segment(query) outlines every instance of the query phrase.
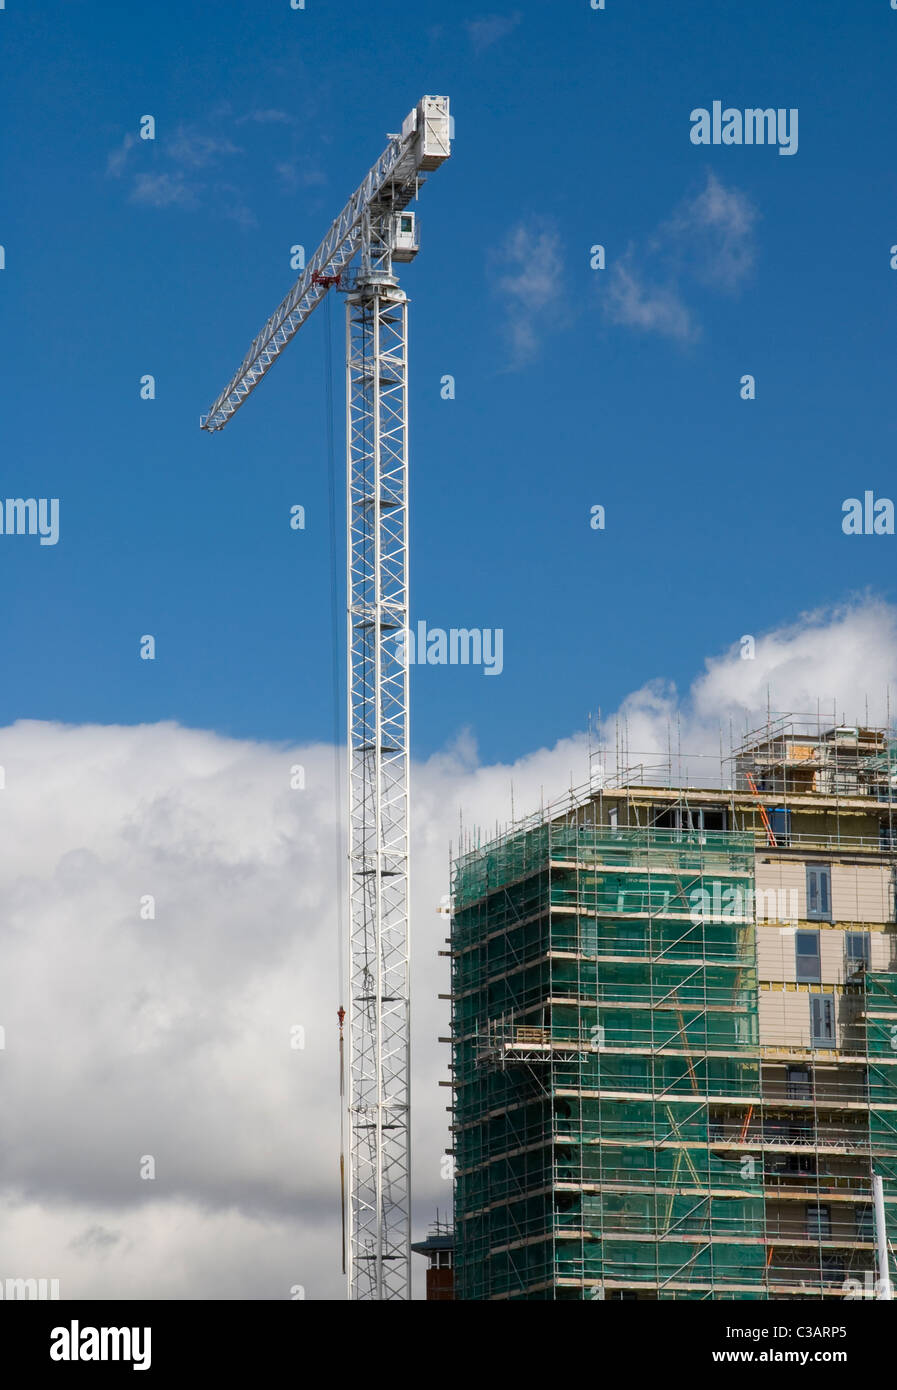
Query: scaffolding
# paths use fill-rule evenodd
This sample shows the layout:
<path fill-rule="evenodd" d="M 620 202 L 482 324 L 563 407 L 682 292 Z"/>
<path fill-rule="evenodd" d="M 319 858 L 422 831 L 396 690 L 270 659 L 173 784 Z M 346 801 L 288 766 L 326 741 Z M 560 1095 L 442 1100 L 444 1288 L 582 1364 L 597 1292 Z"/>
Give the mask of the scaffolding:
<path fill-rule="evenodd" d="M 761 1099 L 754 924 L 742 914 L 713 915 L 713 882 L 740 889 L 746 902 L 753 875 L 753 836 L 607 829 L 551 822 L 462 857 L 456 867 L 453 939 L 458 1273 L 460 1298 L 602 1298 L 636 1287 L 656 1298 L 712 1296 L 723 1287 L 731 1297 L 759 1297 L 764 1277 L 764 1213 L 762 1164 L 721 1154 L 711 1140 L 711 1105 L 729 1103 L 742 1110 Z"/>
<path fill-rule="evenodd" d="M 782 1058 L 766 1058 L 759 1037 L 753 833 L 619 828 L 583 822 L 580 810 L 532 823 L 462 854 L 455 864 L 452 939 L 456 1285 L 459 1299 L 750 1299 L 845 1296 L 850 1278 L 874 1269 L 870 1182 L 872 1168 L 884 1178 L 889 1230 L 897 1229 L 897 975 L 869 971 L 850 985 L 849 1048 L 837 1058 L 811 1057 L 797 1082 Z"/>
<path fill-rule="evenodd" d="M 733 751 L 736 787 L 743 790 L 752 776 L 761 792 L 778 796 L 824 794 L 842 798 L 871 796 L 882 802 L 897 800 L 897 747 L 888 730 L 857 725 L 838 725 L 823 727 L 821 721 L 789 714 L 769 719 L 765 725 L 746 734 L 741 745 Z"/>

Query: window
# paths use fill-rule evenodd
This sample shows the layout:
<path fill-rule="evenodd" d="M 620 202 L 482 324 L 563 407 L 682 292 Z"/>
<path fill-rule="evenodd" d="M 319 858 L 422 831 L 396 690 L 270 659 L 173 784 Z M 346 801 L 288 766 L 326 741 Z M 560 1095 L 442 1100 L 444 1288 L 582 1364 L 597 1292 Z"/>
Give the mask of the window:
<path fill-rule="evenodd" d="M 821 976 L 820 934 L 818 930 L 799 930 L 795 932 L 796 954 L 796 978 L 798 982 L 820 983 Z"/>
<path fill-rule="evenodd" d="M 786 846 L 790 844 L 791 828 L 791 810 L 784 808 L 769 808 L 768 813 L 772 830 L 778 846 Z"/>
<path fill-rule="evenodd" d="M 822 1047 L 833 1046 L 835 1038 L 834 1017 L 834 996 L 830 994 L 810 994 L 811 1045 Z"/>
<path fill-rule="evenodd" d="M 871 940 L 869 932 L 846 932 L 845 939 L 846 972 L 849 977 L 862 969 L 869 969 L 871 958 Z"/>
<path fill-rule="evenodd" d="M 402 233 L 409 234 L 413 232 L 413 217 L 409 215 L 403 215 L 401 218 L 401 229 Z"/>
<path fill-rule="evenodd" d="M 859 1207 L 855 1209 L 856 1235 L 859 1240 L 870 1241 L 874 1240 L 874 1220 L 872 1207 L 869 1205 L 864 1207 Z"/>
<path fill-rule="evenodd" d="M 809 1069 L 805 1067 L 789 1066 L 787 1070 L 787 1095 L 789 1099 L 812 1099 Z"/>
<path fill-rule="evenodd" d="M 897 827 L 881 822 L 879 828 L 879 844 L 881 849 L 886 851 L 897 849 Z"/>
<path fill-rule="evenodd" d="M 829 1206 L 810 1204 L 807 1208 L 807 1238 L 813 1240 L 820 1240 L 829 1238 L 831 1234 L 831 1215 Z"/>
<path fill-rule="evenodd" d="M 725 808 L 709 807 L 692 807 L 670 806 L 658 812 L 653 824 L 658 828 L 674 829 L 680 831 L 725 831 L 727 827 L 727 812 Z"/>
<path fill-rule="evenodd" d="M 811 920 L 831 920 L 831 871 L 829 866 L 806 865 L 806 876 L 807 918 Z"/>

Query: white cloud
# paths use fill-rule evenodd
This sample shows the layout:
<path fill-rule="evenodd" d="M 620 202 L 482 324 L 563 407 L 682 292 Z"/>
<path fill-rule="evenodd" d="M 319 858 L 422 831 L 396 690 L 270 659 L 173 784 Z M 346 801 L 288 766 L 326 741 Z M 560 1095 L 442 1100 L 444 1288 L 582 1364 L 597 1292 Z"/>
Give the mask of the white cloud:
<path fill-rule="evenodd" d="M 332 799 L 333 750 L 325 746 L 287 748 L 230 739 L 169 724 L 124 728 L 20 722 L 0 731 L 5 788 L 0 794 L 0 1025 L 4 1121 L 0 1132 L 0 1277 L 60 1277 L 63 1297 L 287 1298 L 296 1283 L 312 1298 L 341 1296 L 337 1194 L 337 914 L 333 880 L 337 818 Z M 435 1039 L 447 1030 L 447 963 L 438 957 L 447 925 L 435 910 L 447 887 L 447 850 L 460 821 L 490 830 L 509 816 L 511 782 L 519 815 L 587 778 L 587 738 L 580 734 L 506 765 L 480 765 L 470 735 L 413 769 L 413 846 L 416 1230 L 451 1199 L 439 1165 L 447 1140 L 446 1050 Z M 709 659 L 684 697 L 662 681 L 649 680 L 620 706 L 632 753 L 666 753 L 670 726 L 686 750 L 718 755 L 719 729 L 762 721 L 768 696 L 774 708 L 829 712 L 857 721 L 884 718 L 887 687 L 897 682 L 897 609 L 867 598 L 756 637 L 756 660 L 740 660 L 737 633 L 731 651 Z M 297 761 L 306 768 L 306 791 L 289 790 L 290 769 Z M 140 1180 L 140 1158 L 155 1156 L 156 1180 Z M 156 920 L 140 920 L 140 899 L 155 896 Z M 306 1028 L 305 1050 L 288 1045 L 294 1023 Z"/>
<path fill-rule="evenodd" d="M 130 150 L 136 142 L 136 136 L 129 132 L 125 134 L 120 146 L 109 154 L 107 161 L 107 174 L 113 177 L 120 177 L 124 170 Z"/>
<path fill-rule="evenodd" d="M 700 334 L 691 313 L 674 284 L 662 286 L 646 284 L 632 266 L 630 257 L 625 257 L 610 267 L 605 302 L 605 312 L 611 321 L 683 341 L 692 341 Z"/>
<path fill-rule="evenodd" d="M 674 253 L 696 278 L 730 291 L 739 288 L 752 271 L 756 254 L 754 230 L 759 214 L 746 195 L 735 188 L 727 188 L 709 171 L 705 189 L 694 198 L 684 200 L 668 223 L 661 230 L 661 239 L 672 242 Z"/>
<path fill-rule="evenodd" d="M 260 124 L 289 124 L 293 122 L 293 117 L 288 113 L 282 110 L 267 108 L 269 109 L 256 109 L 237 119 L 236 124 L 240 125 L 249 122 Z"/>
<path fill-rule="evenodd" d="M 307 187 L 317 187 L 325 185 L 328 177 L 321 171 L 313 168 L 302 169 L 296 160 L 289 160 L 276 163 L 274 167 L 284 191 L 295 192 L 300 186 Z"/>
<path fill-rule="evenodd" d="M 157 174 L 149 173 L 141 173 L 136 176 L 129 201 L 159 208 L 173 206 L 189 207 L 197 205 L 198 197 L 196 189 L 188 185 L 180 174 L 162 172 Z"/>
<path fill-rule="evenodd" d="M 523 15 L 518 11 L 504 15 L 486 15 L 465 22 L 469 38 L 476 54 L 480 54 L 509 36 L 520 24 Z"/>
<path fill-rule="evenodd" d="M 815 714 L 819 698 L 822 718 L 834 718 L 834 709 L 849 722 L 865 722 L 867 696 L 871 721 L 884 723 L 887 717 L 887 688 L 893 686 L 897 696 L 897 610 L 871 597 L 840 606 L 803 615 L 799 621 L 757 640 L 755 661 L 742 661 L 735 652 L 707 662 L 707 672 L 694 683 L 693 704 L 698 718 L 706 711 L 731 709 L 755 712 L 765 709 L 768 687 L 778 708 Z"/>
<path fill-rule="evenodd" d="M 897 696 L 897 609 L 870 596 L 835 607 L 801 615 L 799 620 L 766 634 L 739 634 L 728 652 L 708 659 L 684 697 L 664 681 L 650 681 L 624 701 L 616 718 L 626 727 L 632 762 L 642 755 L 666 758 L 671 747 L 710 761 L 689 764 L 693 773 L 704 767 L 710 776 L 718 776 L 721 732 L 724 750 L 728 749 L 730 725 L 736 742 L 746 730 L 765 723 L 768 710 L 821 720 L 823 726 L 837 722 L 885 724 L 889 716 L 889 690 Z M 755 658 L 741 659 L 741 636 L 754 636 Z"/>
<path fill-rule="evenodd" d="M 203 168 L 218 163 L 227 156 L 244 153 L 242 149 L 222 134 L 192 126 L 180 126 L 166 146 L 166 153 L 176 162 L 192 168 Z"/>
<path fill-rule="evenodd" d="M 672 216 L 649 238 L 647 255 L 631 247 L 599 277 L 605 315 L 610 321 L 684 342 L 695 341 L 702 332 L 682 285 L 689 280 L 732 294 L 748 279 L 756 258 L 754 230 L 759 214 L 746 195 L 734 188 L 726 188 L 710 171 L 703 191 L 682 201 Z"/>
<path fill-rule="evenodd" d="M 227 183 L 219 183 L 216 188 L 216 193 L 224 215 L 244 228 L 248 229 L 258 226 L 258 221 L 254 213 L 244 202 L 241 191 L 237 186 Z"/>
<path fill-rule="evenodd" d="M 263 1248 L 281 1222 L 320 1221 L 314 1210 L 332 1186 L 336 1101 L 332 1083 L 336 1033 L 336 927 L 326 870 L 333 863 L 330 754 L 321 748 L 304 750 L 309 791 L 291 792 L 288 772 L 297 755 L 163 725 L 141 728 L 63 728 L 26 722 L 0 733 L 0 760 L 7 774 L 0 809 L 11 870 L 0 895 L 0 1014 L 6 1037 L 0 1059 L 11 1120 L 0 1135 L 0 1171 L 6 1191 L 19 1202 L 39 1202 L 79 1226 L 74 1235 L 99 1226 L 122 1234 L 113 1248 L 80 1247 L 68 1294 L 112 1292 L 127 1266 L 137 1287 L 141 1244 L 151 1239 L 155 1212 L 176 1231 L 175 1213 L 210 1214 L 211 1229 L 236 1228 Z M 307 1282 L 332 1290 L 332 1272 L 323 1259 Z M 139 1158 L 149 1153 L 157 1162 L 155 1182 L 139 1179 Z M 290 1049 L 290 1027 L 298 1023 L 308 1030 L 305 1051 Z M 140 900 L 149 893 L 156 898 L 155 921 L 140 920 Z M 146 1292 L 160 1294 L 164 1286 L 146 1268 Z M 222 1288 L 209 1261 L 210 1288 Z M 49 1277 L 60 1273 L 47 1251 Z"/>
<path fill-rule="evenodd" d="M 516 368 L 526 365 L 538 356 L 542 332 L 557 323 L 562 311 L 562 279 L 563 265 L 558 231 L 550 224 L 530 225 L 521 222 L 512 229 L 501 248 L 493 259 L 503 269 L 494 286 L 504 300 L 506 315 L 505 330 L 510 352 L 509 365 Z"/>
<path fill-rule="evenodd" d="M 223 177 L 221 166 L 246 152 L 226 133 L 232 119 L 229 107 L 219 107 L 205 123 L 181 123 L 167 139 L 161 132 L 157 141 L 152 142 L 153 169 L 134 172 L 128 196 L 131 203 L 158 208 L 196 208 L 203 204 L 215 205 L 221 214 L 248 228 L 258 224 L 239 189 Z M 129 164 L 137 138 L 129 132 L 107 158 L 107 175 L 120 178 Z M 258 124 L 285 123 L 292 119 L 285 113 L 272 109 L 254 111 L 235 124 L 251 120 Z"/>

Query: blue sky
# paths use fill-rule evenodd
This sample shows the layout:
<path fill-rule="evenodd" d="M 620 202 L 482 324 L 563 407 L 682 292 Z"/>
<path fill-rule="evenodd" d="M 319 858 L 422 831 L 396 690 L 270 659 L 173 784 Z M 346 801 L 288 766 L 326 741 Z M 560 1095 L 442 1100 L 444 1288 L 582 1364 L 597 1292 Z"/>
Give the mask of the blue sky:
<path fill-rule="evenodd" d="M 893 497 L 897 398 L 894 388 L 897 208 L 892 91 L 897 19 L 886 0 L 856 5 L 762 0 L 747 7 L 610 0 L 602 13 L 580 0 L 483 6 L 313 0 L 299 13 L 282 0 L 148 7 L 10 0 L 0 15 L 2 243 L 2 496 L 60 497 L 60 544 L 0 537 L 0 724 L 20 718 L 131 723 L 168 719 L 243 737 L 305 741 L 332 738 L 330 575 L 324 370 L 328 323 L 320 309 L 227 430 L 210 438 L 197 424 L 290 284 L 289 246 L 313 247 L 405 115 L 425 91 L 450 95 L 457 126 L 454 156 L 421 193 L 422 256 L 402 274 L 412 301 L 412 620 L 504 629 L 504 673 L 492 679 L 475 668 L 414 668 L 413 749 L 426 756 L 469 725 L 487 760 L 511 759 L 583 727 L 588 712 L 659 676 L 686 686 L 707 655 L 867 589 L 893 600 L 897 537 L 844 537 L 840 504 L 866 490 Z M 693 146 L 688 114 L 717 100 L 729 106 L 798 108 L 800 149 Z M 342 299 L 332 296 L 338 468 L 342 470 Z M 141 634 L 157 637 L 157 661 L 137 659 Z M 136 140 L 142 114 L 155 116 L 156 141 Z M 291 504 L 307 507 L 306 531 L 288 528 Z M 757 400 L 739 399 L 742 374 L 756 375 Z M 607 270 L 589 268 L 592 244 L 607 246 Z M 156 400 L 138 398 L 143 374 L 156 376 Z M 606 507 L 606 530 L 589 528 L 592 505 Z M 457 399 L 440 399 L 443 374 L 456 377 Z M 344 566 L 341 516 L 335 572 Z"/>

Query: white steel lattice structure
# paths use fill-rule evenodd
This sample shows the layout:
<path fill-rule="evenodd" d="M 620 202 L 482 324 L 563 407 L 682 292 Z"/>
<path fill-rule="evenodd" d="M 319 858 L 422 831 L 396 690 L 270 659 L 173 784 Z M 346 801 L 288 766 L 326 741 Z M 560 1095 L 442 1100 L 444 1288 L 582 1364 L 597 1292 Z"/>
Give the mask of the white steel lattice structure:
<path fill-rule="evenodd" d="M 392 262 L 412 260 L 418 249 L 414 216 L 406 211 L 426 171 L 438 167 L 450 154 L 450 119 L 448 98 L 424 97 L 335 222 L 299 280 L 252 345 L 242 365 L 200 424 L 213 432 L 227 423 L 330 287 L 337 283 L 347 291 L 347 517 L 349 870 L 347 959 L 349 1088 L 347 1102 L 349 1165 L 346 1263 L 350 1299 L 407 1299 L 410 1291 L 410 1061 L 408 729 L 408 675 L 405 639 L 408 626 L 408 543 L 407 300 L 396 279 Z M 353 274 L 345 271 L 357 251 L 361 261 Z"/>
<path fill-rule="evenodd" d="M 361 286 L 348 301 L 347 403 L 349 514 L 349 629 L 348 633 L 350 862 L 350 995 L 356 1023 L 350 1030 L 350 1069 L 354 1115 L 350 1116 L 349 1212 L 357 1295 L 376 1299 L 408 1296 L 410 1251 L 408 824 L 408 668 L 402 650 L 408 621 L 407 482 L 407 305 L 400 289 L 378 284 Z"/>

